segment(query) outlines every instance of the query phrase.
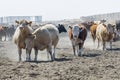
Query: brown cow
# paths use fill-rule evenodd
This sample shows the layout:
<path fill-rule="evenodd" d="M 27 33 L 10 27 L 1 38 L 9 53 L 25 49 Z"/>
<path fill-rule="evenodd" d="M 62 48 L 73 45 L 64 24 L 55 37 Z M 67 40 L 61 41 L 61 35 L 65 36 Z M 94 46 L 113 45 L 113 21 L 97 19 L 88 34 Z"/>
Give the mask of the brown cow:
<path fill-rule="evenodd" d="M 96 36 L 96 31 L 98 24 L 92 24 L 94 25 L 90 26 L 90 30 L 91 34 L 92 37 L 94 42 L 95 42 Z"/>
<path fill-rule="evenodd" d="M 71 40 L 73 49 L 74 55 L 76 55 L 76 47 L 77 49 L 77 54 L 78 56 L 82 56 L 82 53 L 84 42 L 86 39 L 87 35 L 87 31 L 86 27 L 82 24 L 78 25 L 74 25 L 73 27 L 69 26 L 68 34 L 70 39 Z"/>
<path fill-rule="evenodd" d="M 13 40 L 16 45 L 17 45 L 19 57 L 19 61 L 21 61 L 22 48 L 23 49 L 25 49 L 26 44 L 25 46 L 25 40 L 29 34 L 31 34 L 33 30 L 32 29 L 29 25 L 33 22 L 29 21 L 31 22 L 27 22 L 26 20 L 22 20 L 20 21 L 15 21 L 18 25 L 18 26 L 13 36 Z M 27 60 L 27 59 L 26 58 L 26 60 Z"/>

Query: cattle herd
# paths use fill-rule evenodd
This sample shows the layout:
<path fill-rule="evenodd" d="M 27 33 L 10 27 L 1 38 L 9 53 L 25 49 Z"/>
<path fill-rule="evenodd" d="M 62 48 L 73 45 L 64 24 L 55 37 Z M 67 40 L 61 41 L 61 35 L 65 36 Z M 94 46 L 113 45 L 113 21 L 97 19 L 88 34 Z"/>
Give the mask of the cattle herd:
<path fill-rule="evenodd" d="M 26 51 L 26 61 L 31 61 L 31 52 L 32 48 L 33 48 L 35 52 L 35 56 L 34 60 L 37 61 L 37 57 L 38 51 L 39 49 L 41 51 L 46 49 L 48 57 L 49 59 L 49 53 L 52 61 L 53 61 L 56 59 L 55 56 L 55 50 L 57 45 L 59 41 L 59 34 L 63 32 L 67 32 L 70 40 L 72 44 L 73 50 L 74 57 L 75 56 L 82 56 L 83 51 L 83 47 L 89 30 L 94 43 L 96 39 L 98 41 L 98 45 L 97 48 L 99 48 L 99 42 L 102 42 L 102 49 L 105 50 L 106 50 L 106 42 L 110 42 L 110 48 L 112 51 L 112 42 L 117 40 L 119 38 L 120 26 L 120 22 L 118 21 L 115 22 L 117 23 L 110 23 L 105 20 L 97 21 L 86 22 L 82 22 L 79 24 L 69 25 L 68 28 L 63 25 L 65 24 L 60 24 L 56 25 L 52 24 L 38 25 L 32 26 L 32 22 L 30 21 L 24 20 L 20 20 L 22 21 L 15 21 L 17 25 L 9 25 L 8 27 L 0 26 L 0 38 L 2 42 L 2 40 L 3 35 L 5 37 L 4 40 L 6 40 L 6 37 L 9 37 L 10 40 L 11 38 L 16 45 L 18 49 L 19 61 L 21 61 L 22 49 L 25 49 Z"/>

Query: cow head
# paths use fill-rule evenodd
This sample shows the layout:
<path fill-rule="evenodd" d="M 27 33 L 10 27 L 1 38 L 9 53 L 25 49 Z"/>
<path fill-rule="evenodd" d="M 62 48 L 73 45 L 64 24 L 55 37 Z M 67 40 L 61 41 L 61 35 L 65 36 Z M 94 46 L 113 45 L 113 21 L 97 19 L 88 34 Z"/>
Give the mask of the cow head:
<path fill-rule="evenodd" d="M 34 42 L 33 42 L 36 37 L 37 36 L 31 35 L 33 34 L 28 34 L 27 38 L 25 39 L 25 43 L 26 47 L 25 48 L 29 51 L 33 48 L 34 44 Z"/>
<path fill-rule="evenodd" d="M 115 29 L 115 25 L 111 24 L 109 24 L 108 23 L 107 28 L 108 33 L 113 34 Z"/>
<path fill-rule="evenodd" d="M 67 32 L 67 31 L 64 26 L 65 25 L 59 24 L 58 23 L 58 27 L 59 33 L 63 32 Z"/>
<path fill-rule="evenodd" d="M 30 26 L 31 26 L 32 22 L 30 22 L 32 21 L 28 22 L 25 20 L 17 21 L 16 19 L 15 23 L 16 22 L 18 26 L 22 31 L 25 27 Z"/>
<path fill-rule="evenodd" d="M 30 26 L 32 22 L 31 21 L 29 22 L 25 20 L 20 20 L 22 21 L 14 21 L 17 23 L 19 30 L 20 28 L 21 34 L 25 35 L 29 34 L 33 32 L 33 30 Z"/>
<path fill-rule="evenodd" d="M 74 38 L 76 41 L 79 35 L 82 30 L 82 28 L 81 28 L 77 25 L 72 26 L 74 27 L 69 26 L 70 29 L 72 29 L 73 40 Z"/>
<path fill-rule="evenodd" d="M 89 22 L 84 22 L 78 25 L 83 25 L 89 30 L 90 30 L 90 26 L 91 26 L 95 23 L 92 21 L 87 21 Z"/>
<path fill-rule="evenodd" d="M 91 26 L 95 23 L 92 21 L 88 22 L 86 22 L 88 26 Z"/>

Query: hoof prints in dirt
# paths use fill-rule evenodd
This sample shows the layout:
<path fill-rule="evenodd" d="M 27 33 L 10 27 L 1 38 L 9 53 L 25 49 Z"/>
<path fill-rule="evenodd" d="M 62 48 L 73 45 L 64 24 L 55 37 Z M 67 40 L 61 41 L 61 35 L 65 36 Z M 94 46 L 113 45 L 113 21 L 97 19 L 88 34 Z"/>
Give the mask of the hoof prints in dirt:
<path fill-rule="evenodd" d="M 120 80 L 120 48 L 119 42 L 116 43 L 112 51 L 110 50 L 104 51 L 100 50 L 90 49 L 88 44 L 88 50 L 86 47 L 83 52 L 84 52 L 82 57 L 76 57 L 78 56 L 73 57 L 73 52 L 72 47 L 70 44 L 72 43 L 66 43 L 65 45 L 64 41 L 68 42 L 68 38 L 66 36 L 66 38 L 62 41 L 60 41 L 60 45 L 59 43 L 57 50 L 56 48 L 56 60 L 52 62 L 51 61 L 47 61 L 41 60 L 41 56 L 46 58 L 46 54 L 43 56 L 42 53 L 38 54 L 40 58 L 40 61 L 38 58 L 38 62 L 33 62 L 35 61 L 29 62 L 17 62 L 18 58 L 18 55 L 17 50 L 13 43 L 11 42 L 1 42 L 0 44 L 2 44 L 0 48 L 1 53 L 5 55 L 6 53 L 8 57 L 13 57 L 9 59 L 8 58 L 4 58 L 0 57 L 0 71 L 1 75 L 0 76 L 0 80 Z M 11 61 L 12 58 L 13 58 L 15 57 L 17 58 L 16 61 Z M 25 52 L 23 52 L 23 60 L 25 60 Z M 117 47 L 116 45 L 117 43 Z M 91 45 L 90 47 L 92 47 Z M 33 55 L 34 57 L 34 54 Z"/>
<path fill-rule="evenodd" d="M 120 55 L 118 54 L 114 54 L 109 51 L 103 53 L 101 52 L 103 51 L 96 51 L 90 50 L 89 53 L 84 54 L 83 57 L 76 57 L 72 59 L 71 58 L 72 54 L 68 54 L 68 57 L 67 54 L 60 54 L 64 56 L 61 57 L 56 59 L 57 60 L 52 62 L 40 61 L 36 62 L 38 63 L 32 62 L 15 62 L 11 61 L 7 58 L 0 58 L 0 73 L 3 73 L 0 75 L 0 79 L 3 80 L 7 79 L 8 80 L 37 80 L 35 79 L 40 80 L 74 80 L 72 79 L 77 80 L 81 79 L 84 80 L 105 80 L 107 79 L 112 80 L 114 79 L 119 80 L 120 78 L 120 64 L 119 66 L 120 59 Z M 102 53 L 103 54 L 96 54 L 98 53 Z M 67 59 L 66 57 L 67 55 Z"/>

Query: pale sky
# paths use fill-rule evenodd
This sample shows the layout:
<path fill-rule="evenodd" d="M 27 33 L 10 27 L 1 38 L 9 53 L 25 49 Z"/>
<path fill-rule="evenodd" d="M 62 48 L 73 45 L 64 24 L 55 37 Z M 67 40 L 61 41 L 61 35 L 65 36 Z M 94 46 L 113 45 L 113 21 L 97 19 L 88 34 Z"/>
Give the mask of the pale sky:
<path fill-rule="evenodd" d="M 82 16 L 87 16 L 91 15 L 100 14 L 116 12 L 120 12 L 120 0 L 1 0 L 0 3 L 0 17 L 3 16 L 40 16 L 38 15 L 42 16 L 43 21 L 50 20 L 58 20 L 69 19 L 80 18 Z"/>

